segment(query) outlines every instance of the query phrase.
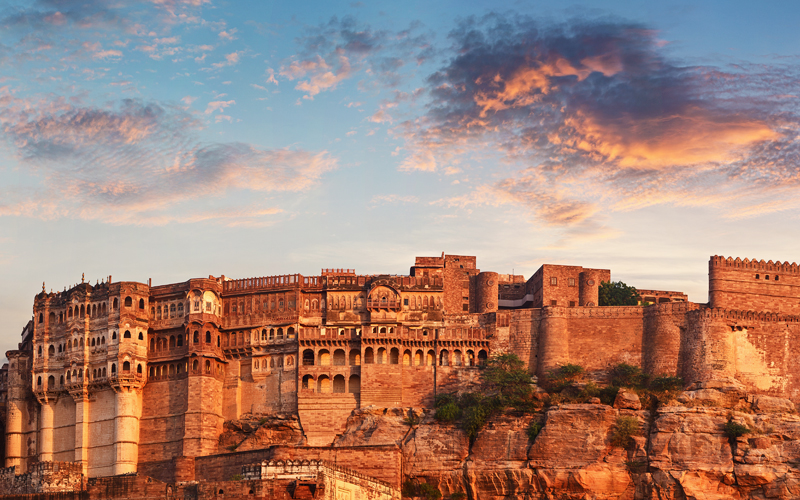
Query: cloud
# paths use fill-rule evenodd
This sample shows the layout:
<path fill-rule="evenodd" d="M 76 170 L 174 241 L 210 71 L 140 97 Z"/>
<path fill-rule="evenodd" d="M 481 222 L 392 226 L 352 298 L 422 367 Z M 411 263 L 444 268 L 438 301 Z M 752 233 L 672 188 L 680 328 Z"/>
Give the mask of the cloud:
<path fill-rule="evenodd" d="M 414 24 L 403 31 L 377 30 L 367 25 L 362 25 L 354 18 L 348 16 L 341 19 L 334 17 L 326 23 L 306 29 L 305 37 L 300 38 L 301 52 L 283 63 L 278 74 L 291 81 L 299 80 L 294 89 L 306 93 L 306 98 L 312 98 L 321 92 L 332 90 L 340 83 L 363 70 L 373 79 L 388 87 L 395 87 L 402 79 L 401 71 L 406 65 L 408 60 L 423 61 L 430 55 L 430 34 L 417 34 L 421 26 Z"/>
<path fill-rule="evenodd" d="M 96 52 L 91 56 L 95 59 L 104 59 L 102 60 L 118 58 L 122 57 L 123 53 L 118 50 L 101 50 Z"/>
<path fill-rule="evenodd" d="M 210 114 L 216 111 L 221 111 L 230 106 L 235 104 L 235 100 L 230 100 L 228 101 L 213 101 L 209 102 L 205 111 L 205 114 Z"/>
<path fill-rule="evenodd" d="M 237 29 L 233 28 L 234 29 L 220 31 L 218 34 L 219 38 L 225 41 L 232 41 L 238 38 L 234 36 L 237 31 Z"/>
<path fill-rule="evenodd" d="M 391 204 L 401 204 L 418 203 L 419 199 L 417 196 L 411 195 L 387 194 L 389 195 L 374 195 L 371 200 L 371 205 L 376 206 L 376 205 Z"/>
<path fill-rule="evenodd" d="M 449 35 L 453 44 L 448 62 L 427 78 L 427 112 L 395 127 L 394 132 L 405 138 L 407 155 L 401 162 L 400 170 L 432 172 L 494 163 L 501 180 L 483 183 L 473 195 L 457 200 L 455 205 L 496 202 L 521 204 L 531 210 L 538 221 L 552 226 L 593 228 L 604 231 L 599 215 L 605 211 L 634 209 L 657 203 L 729 204 L 761 183 L 763 196 L 769 196 L 775 184 L 800 186 L 800 175 L 793 160 L 798 158 L 798 105 L 777 107 L 778 96 L 789 94 L 798 85 L 797 70 L 788 66 L 719 68 L 683 66 L 667 57 L 655 32 L 637 24 L 612 20 L 577 20 L 561 25 L 542 24 L 529 19 L 491 15 L 479 20 L 467 18 Z M 373 121 L 385 121 L 382 108 L 372 117 Z"/>
<path fill-rule="evenodd" d="M 32 103 L 22 100 L 10 100 L 0 114 L 3 134 L 10 142 L 20 163 L 41 179 L 41 185 L 33 190 L 4 186 L 2 196 L 4 203 L 3 214 L 55 219 L 64 217 L 97 220 L 115 224 L 163 224 L 179 220 L 196 221 L 199 213 L 219 210 L 233 213 L 247 206 L 257 207 L 242 221 L 257 224 L 251 217 L 260 210 L 273 215 L 282 211 L 279 202 L 266 200 L 265 196 L 301 192 L 311 187 L 327 172 L 336 168 L 336 161 L 325 151 L 317 153 L 293 149 L 264 150 L 245 143 L 201 143 L 194 136 L 201 123 L 181 109 L 126 99 L 113 108 L 77 107 L 64 100 Z M 233 216 L 222 223 L 235 224 L 238 219 Z"/>

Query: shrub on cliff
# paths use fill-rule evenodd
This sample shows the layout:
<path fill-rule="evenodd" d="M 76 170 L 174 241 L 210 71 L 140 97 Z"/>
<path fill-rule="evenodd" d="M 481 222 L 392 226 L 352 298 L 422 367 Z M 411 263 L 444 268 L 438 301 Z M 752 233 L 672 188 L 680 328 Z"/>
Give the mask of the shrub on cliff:
<path fill-rule="evenodd" d="M 515 354 L 498 354 L 489 359 L 486 368 L 481 375 L 484 394 L 490 396 L 499 396 L 505 405 L 514 406 L 521 402 L 529 400 L 532 392 L 532 377 L 525 368 L 522 360 Z"/>
<path fill-rule="evenodd" d="M 560 392 L 570 387 L 576 382 L 580 380 L 583 374 L 584 370 L 582 366 L 575 364 L 565 364 L 553 370 L 548 371 L 544 381 L 545 386 L 549 392 Z"/>
<path fill-rule="evenodd" d="M 747 426 L 734 422 L 731 420 L 724 425 L 724 432 L 727 437 L 731 439 L 735 439 L 751 432 L 751 431 Z"/>
<path fill-rule="evenodd" d="M 639 422 L 635 417 L 629 416 L 621 416 L 617 418 L 615 426 L 611 436 L 611 445 L 627 448 L 632 444 L 632 437 L 639 434 Z"/>
<path fill-rule="evenodd" d="M 625 363 L 620 363 L 613 368 L 611 372 L 611 380 L 612 386 L 634 388 L 639 389 L 644 388 L 647 384 L 647 377 L 639 367 Z"/>
<path fill-rule="evenodd" d="M 668 376 L 659 376 L 661 377 L 656 377 L 651 380 L 648 385 L 649 389 L 659 392 L 673 392 L 682 390 L 683 386 L 683 381 L 680 377 Z"/>
<path fill-rule="evenodd" d="M 639 304 L 640 297 L 636 288 L 628 285 L 620 281 L 615 282 L 602 282 L 599 287 L 599 306 L 634 306 Z"/>
<path fill-rule="evenodd" d="M 407 480 L 402 484 L 401 495 L 405 498 L 412 498 L 416 497 L 423 498 L 427 500 L 439 500 L 442 496 L 441 492 L 435 487 L 427 483 L 417 483 L 411 480 Z"/>

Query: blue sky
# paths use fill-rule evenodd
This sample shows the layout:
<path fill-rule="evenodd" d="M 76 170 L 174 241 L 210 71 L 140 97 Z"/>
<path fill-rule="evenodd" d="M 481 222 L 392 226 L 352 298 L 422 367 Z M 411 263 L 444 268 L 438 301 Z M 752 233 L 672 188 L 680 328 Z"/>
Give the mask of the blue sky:
<path fill-rule="evenodd" d="M 238 278 L 297 272 L 312 276 L 323 267 L 351 267 L 362 273 L 407 273 L 415 255 L 475 254 L 482 269 L 531 275 L 543 262 L 611 268 L 612 276 L 639 287 L 686 291 L 695 302 L 707 300 L 706 261 L 713 254 L 796 261 L 798 209 L 798 70 L 800 7 L 796 2 L 507 2 L 220 2 L 212 0 L 160 0 L 133 2 L 42 0 L 3 2 L 0 7 L 0 265 L 6 286 L 0 292 L 0 349 L 13 349 L 41 284 L 58 291 L 88 277 L 168 283 L 211 274 Z"/>

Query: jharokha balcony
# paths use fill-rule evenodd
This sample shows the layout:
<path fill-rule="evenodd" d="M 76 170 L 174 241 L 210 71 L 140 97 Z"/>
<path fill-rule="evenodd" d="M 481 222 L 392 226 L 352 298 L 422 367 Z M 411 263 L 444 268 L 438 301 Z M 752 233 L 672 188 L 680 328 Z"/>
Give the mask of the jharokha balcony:
<path fill-rule="evenodd" d="M 383 299 L 371 299 L 367 300 L 367 308 L 373 310 L 387 309 L 388 310 L 401 310 L 401 302 L 398 300 L 390 300 L 385 298 Z"/>

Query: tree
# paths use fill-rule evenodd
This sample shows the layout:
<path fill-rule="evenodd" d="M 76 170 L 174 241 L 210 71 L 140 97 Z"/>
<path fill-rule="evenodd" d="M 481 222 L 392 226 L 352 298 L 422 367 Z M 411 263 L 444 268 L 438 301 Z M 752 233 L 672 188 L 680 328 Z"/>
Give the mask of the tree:
<path fill-rule="evenodd" d="M 509 405 L 527 399 L 532 391 L 532 380 L 530 375 L 524 367 L 523 361 L 515 354 L 498 354 L 489 359 L 487 366 L 482 376 L 486 395 L 499 395 Z"/>
<path fill-rule="evenodd" d="M 636 288 L 628 285 L 621 281 L 615 282 L 602 282 L 599 288 L 599 306 L 628 306 L 637 305 L 640 300 L 640 297 Z"/>

